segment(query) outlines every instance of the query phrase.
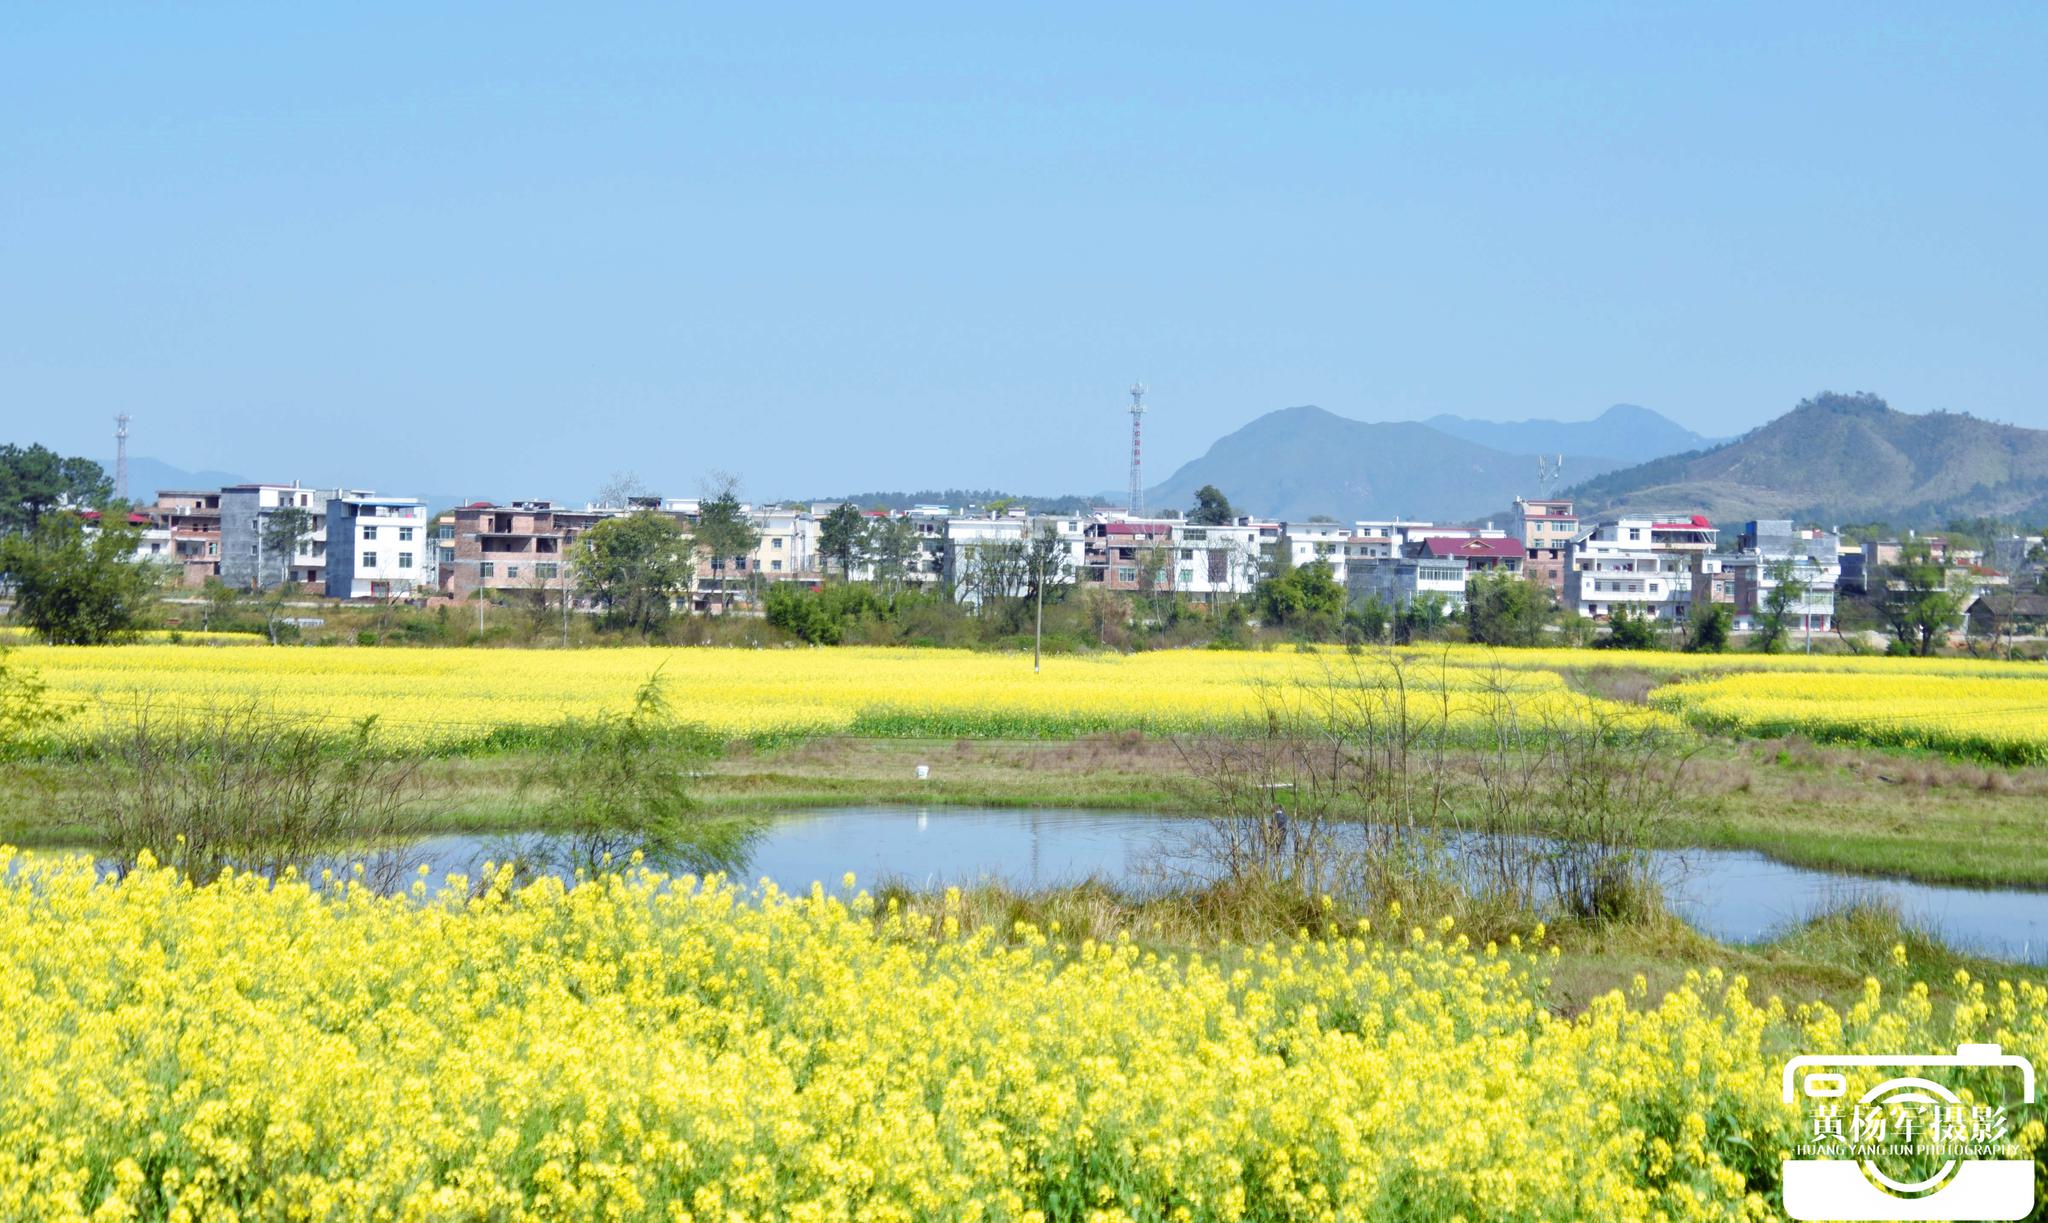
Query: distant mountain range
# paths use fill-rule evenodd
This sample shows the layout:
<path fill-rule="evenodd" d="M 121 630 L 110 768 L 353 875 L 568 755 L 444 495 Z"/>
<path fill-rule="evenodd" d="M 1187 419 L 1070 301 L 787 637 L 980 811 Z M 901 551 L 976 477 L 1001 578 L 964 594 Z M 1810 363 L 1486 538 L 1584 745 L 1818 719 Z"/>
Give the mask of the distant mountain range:
<path fill-rule="evenodd" d="M 1663 456 L 1711 446 L 1724 439 L 1712 439 L 1693 432 L 1650 409 L 1631 404 L 1615 404 L 1592 420 L 1568 422 L 1537 419 L 1507 422 L 1479 420 L 1452 415 L 1437 415 L 1421 422 L 1437 431 L 1496 450 L 1516 454 L 1586 456 L 1623 463 L 1640 463 Z"/>
<path fill-rule="evenodd" d="M 1539 455 L 1563 455 L 1566 474 L 1599 474 L 1651 457 L 1712 444 L 1650 409 L 1618 404 L 1584 423 L 1537 420 L 1497 423 L 1443 415 L 1424 422 L 1361 422 L 1310 405 L 1269 412 L 1219 441 L 1146 494 L 1150 507 L 1189 507 L 1198 487 L 1213 484 L 1242 510 L 1287 520 L 1326 514 L 1341 521 L 1394 517 L 1454 521 L 1501 511 L 1517 497 L 1537 494 Z"/>
<path fill-rule="evenodd" d="M 1617 404 L 1591 420 L 1491 422 L 1441 414 L 1426 421 L 1367 423 L 1306 405 L 1269 412 L 1220 440 L 1147 492 L 1148 509 L 1186 511 L 1202 484 L 1218 486 L 1240 512 L 1298 521 L 1322 514 L 1340 520 L 1399 517 L 1450 522 L 1502 518 L 1517 498 L 1538 493 L 1537 455 L 1564 455 L 1563 470 L 1582 516 L 1626 509 L 1703 512 L 1727 526 L 1755 517 L 1790 518 L 1823 525 L 1880 520 L 1901 528 L 1982 516 L 2029 524 L 2048 522 L 2048 431 L 2005 425 L 1958 413 L 1907 414 L 1874 395 L 1822 393 L 1743 437 L 1717 442 L 1694 433 L 1647 408 Z M 130 493 L 144 499 L 159 489 L 218 487 L 246 481 L 232 472 L 184 470 L 148 457 L 130 459 Z M 912 492 L 870 492 L 844 497 L 866 507 L 906 508 L 912 504 L 984 505 L 1004 494 L 988 489 L 929 489 Z M 1015 498 L 1041 511 L 1072 512 L 1124 500 L 1119 493 Z M 454 505 L 455 494 L 424 494 L 431 507 Z"/>
<path fill-rule="evenodd" d="M 226 472 L 207 470 L 193 471 L 182 469 L 153 458 L 137 456 L 128 460 L 130 498 L 136 501 L 149 501 L 157 491 L 186 490 L 209 490 L 249 482 L 243 477 Z M 112 466 L 107 466 L 108 476 L 112 476 Z"/>
<path fill-rule="evenodd" d="M 212 490 L 227 486 L 255 482 L 252 478 L 223 471 L 209 470 L 187 470 L 147 456 L 136 456 L 129 459 L 129 489 L 131 498 L 138 502 L 151 500 L 157 492 L 175 490 Z M 367 491 L 419 497 L 433 512 L 463 503 L 463 496 L 456 494 L 415 493 L 409 490 L 372 487 Z M 254 479 L 289 482 L 294 476 L 271 473 Z M 306 487 L 334 487 L 305 479 Z M 583 504 L 583 498 L 572 501 L 560 499 L 563 504 Z M 468 498 L 473 500 L 490 498 L 479 495 Z M 107 467 L 110 478 L 113 469 Z"/>
<path fill-rule="evenodd" d="M 1077 494 L 1042 496 L 1008 493 L 1000 490 L 947 488 L 910 491 L 873 491 L 830 496 L 791 499 L 789 504 L 806 505 L 850 502 L 863 509 L 907 510 L 920 505 L 946 506 L 956 510 L 973 507 L 984 507 L 995 501 L 1013 501 L 1036 512 L 1051 514 L 1079 514 L 1106 503 L 1103 498 Z"/>
<path fill-rule="evenodd" d="M 1792 411 L 1733 441 L 1596 475 L 1569 489 L 1582 515 L 1629 508 L 1703 511 L 1723 524 L 1761 517 L 1791 518 L 1823 525 L 1859 521 L 1884 521 L 1896 526 L 1938 525 L 1954 519 L 1984 516 L 2031 524 L 2048 517 L 2048 432 L 1987 421 L 1962 413 L 1904 414 L 1873 393 L 1829 393 L 1800 402 Z"/>

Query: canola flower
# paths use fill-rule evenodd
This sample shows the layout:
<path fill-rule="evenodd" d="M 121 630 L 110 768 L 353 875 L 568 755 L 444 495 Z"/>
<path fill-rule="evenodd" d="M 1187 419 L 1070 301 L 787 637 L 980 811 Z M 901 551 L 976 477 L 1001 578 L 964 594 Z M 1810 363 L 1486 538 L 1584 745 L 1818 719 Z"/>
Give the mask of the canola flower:
<path fill-rule="evenodd" d="M 637 689 L 657 674 L 673 716 L 735 739 L 809 735 L 1037 737 L 1138 729 L 1165 733 L 1245 725 L 1261 718 L 1275 694 L 1299 707 L 1330 684 L 1371 687 L 1393 673 L 1385 656 L 1328 651 L 1251 653 L 1180 651 L 1047 658 L 1039 675 L 1015 655 L 956 650 L 625 648 L 565 652 L 380 648 L 207 651 L 133 645 L 24 649 L 20 657 L 74 713 L 63 733 L 88 734 L 148 709 L 154 717 L 254 705 L 267 714 L 318 719 L 342 731 L 370 716 L 386 741 L 455 748 L 630 709 Z M 1413 721 L 1449 718 L 1455 731 L 1506 701 L 1523 724 L 1581 717 L 1595 705 L 1621 720 L 1678 725 L 1661 712 L 1575 694 L 1560 674 L 1493 667 L 1485 651 L 1453 657 L 1422 653 L 1406 657 L 1407 711 Z"/>
<path fill-rule="evenodd" d="M 360 885 L 230 877 L 202 888 L 149 863 L 117 882 L 77 858 L 19 857 L 0 847 L 0 1216 L 8 1219 L 493 1218 L 1152 1220 L 1589 1218 L 1766 1219 L 1777 1210 L 1778 1160 L 1801 1135 L 1802 1117 L 1779 1099 L 1777 1069 L 1787 1052 L 1889 1052 L 1989 1040 L 2048 1064 L 2048 988 L 1960 979 L 1959 1002 L 1937 1008 L 1923 985 L 1889 999 L 1872 980 L 1851 1009 L 1751 1000 L 1745 981 L 1708 970 L 1653 1004 L 1640 982 L 1564 1019 L 1544 1007 L 1540 947 L 1474 948 L 1448 924 L 1339 929 L 1209 954 L 1164 957 L 1130 943 L 1064 945 L 1056 930 L 959 931 L 954 895 L 928 914 L 839 899 L 635 872 L 565 888 L 553 879 L 513 888 L 509 872 L 383 897 Z M 2029 1152 L 2044 1145 L 2037 1115 L 2014 1135 Z"/>
<path fill-rule="evenodd" d="M 1973 673 L 1873 672 L 1730 674 L 1653 690 L 1650 702 L 1705 730 L 1754 735 L 1801 734 L 1820 741 L 1846 741 L 1978 756 L 2010 764 L 2048 762 L 2048 674 L 2036 663 L 2026 678 L 1984 678 Z"/>
<path fill-rule="evenodd" d="M 1480 728 L 1505 711 L 1525 729 L 1597 717 L 1641 725 L 1755 735 L 1783 734 L 1958 752 L 2018 763 L 2048 759 L 2048 669 L 2037 663 L 1820 655 L 1715 655 L 1555 649 L 1499 650 L 1463 645 L 1365 651 L 1178 651 L 1051 657 L 1037 675 L 1016 655 L 939 649 L 757 649 L 433 650 L 396 648 L 193 650 L 164 643 L 98 647 L 22 647 L 15 657 L 74 713 L 59 733 L 86 736 L 149 710 L 154 718 L 243 706 L 333 726 L 339 735 L 369 717 L 384 742 L 451 751 L 509 741 L 571 721 L 626 711 L 644 681 L 658 673 L 674 716 L 727 737 L 762 740 L 829 733 L 876 737 L 1050 737 L 1138 729 L 1171 734 L 1257 723 L 1274 699 L 1308 712 L 1334 685 L 1382 701 L 1398 686 L 1410 719 L 1448 721 L 1453 733 Z M 1661 680 L 1646 706 L 1594 698 L 1575 690 L 1575 674 L 1613 668 L 1646 672 Z"/>

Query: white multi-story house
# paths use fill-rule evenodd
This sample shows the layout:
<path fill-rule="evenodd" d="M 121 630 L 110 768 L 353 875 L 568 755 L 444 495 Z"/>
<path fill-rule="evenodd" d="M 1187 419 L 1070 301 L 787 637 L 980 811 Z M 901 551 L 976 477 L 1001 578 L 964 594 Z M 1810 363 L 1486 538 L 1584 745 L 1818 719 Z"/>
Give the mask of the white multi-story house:
<path fill-rule="evenodd" d="M 128 525 L 139 532 L 133 557 L 136 561 L 162 566 L 166 575 L 174 575 L 179 567 L 171 528 L 153 520 L 151 515 L 132 511 L 127 517 Z M 79 512 L 88 534 L 98 533 L 103 517 L 102 511 L 89 509 Z"/>
<path fill-rule="evenodd" d="M 816 554 L 816 521 L 806 510 L 778 506 L 769 506 L 751 510 L 749 519 L 759 538 L 749 559 L 752 569 L 768 581 L 783 581 L 817 577 L 819 566 Z"/>
<path fill-rule="evenodd" d="M 1351 527 L 1337 522 L 1286 522 L 1281 525 L 1282 533 L 1281 542 L 1282 554 L 1290 567 L 1301 567 L 1319 561 L 1329 564 L 1334 572 L 1343 567 L 1344 546 L 1354 533 Z"/>
<path fill-rule="evenodd" d="M 1802 594 L 1787 607 L 1791 630 L 1798 632 L 1833 630 L 1836 591 L 1841 575 L 1839 536 L 1816 529 L 1795 529 L 1790 520 L 1757 520 L 1745 524 L 1735 554 L 1719 558 L 1721 570 L 1729 576 L 1734 624 L 1740 630 L 1753 630 L 1783 574 L 1800 585 Z"/>
<path fill-rule="evenodd" d="M 220 578 L 225 584 L 239 589 L 266 588 L 285 582 L 324 588 L 328 539 L 326 517 L 328 501 L 342 495 L 369 495 L 358 490 L 321 490 L 292 485 L 256 483 L 223 487 L 220 493 Z M 300 537 L 292 556 L 276 556 L 268 541 L 266 525 L 274 514 L 283 509 L 298 509 L 310 515 L 312 529 Z"/>
<path fill-rule="evenodd" d="M 429 590 L 429 551 L 436 546 L 429 534 L 426 507 L 419 499 L 344 493 L 326 502 L 327 541 L 324 590 L 330 598 L 353 599 L 406 597 Z"/>
<path fill-rule="evenodd" d="M 1401 539 L 1384 527 L 1376 524 L 1359 524 L 1343 544 L 1342 554 L 1346 567 L 1354 560 L 1369 560 L 1390 558 L 1400 551 Z"/>
<path fill-rule="evenodd" d="M 1212 603 L 1249 594 L 1264 571 L 1262 525 L 1246 519 L 1227 524 L 1179 524 L 1173 529 L 1171 544 L 1172 589 L 1203 602 Z M 1329 559 L 1333 570 L 1341 575 L 1342 563 L 1341 555 Z"/>
<path fill-rule="evenodd" d="M 1000 517 L 954 517 L 947 520 L 941 579 L 951 586 L 956 601 L 978 606 L 985 598 L 1019 597 L 1029 589 L 1030 576 L 1018 568 L 1007 569 L 995 563 L 995 556 L 1006 554 L 1022 559 L 1024 553 L 1018 550 L 1033 537 L 1032 523 L 1022 514 Z"/>
<path fill-rule="evenodd" d="M 1718 531 L 1703 515 L 1626 516 L 1603 520 L 1579 531 L 1567 553 L 1564 597 L 1568 607 L 1584 617 L 1610 617 L 1618 606 L 1628 606 L 1648 618 L 1668 622 L 1684 621 L 1689 616 L 1694 597 L 1695 574 L 1700 574 L 1702 600 L 1713 598 L 1715 580 L 1710 565 Z"/>
<path fill-rule="evenodd" d="M 909 511 L 862 510 L 869 532 L 891 529 L 908 531 L 912 546 L 900 572 L 892 578 L 912 586 L 930 586 L 944 580 L 948 523 L 953 515 L 946 507 L 920 506 Z M 846 577 L 853 581 L 874 581 L 880 577 L 880 566 L 872 554 L 857 560 Z"/>

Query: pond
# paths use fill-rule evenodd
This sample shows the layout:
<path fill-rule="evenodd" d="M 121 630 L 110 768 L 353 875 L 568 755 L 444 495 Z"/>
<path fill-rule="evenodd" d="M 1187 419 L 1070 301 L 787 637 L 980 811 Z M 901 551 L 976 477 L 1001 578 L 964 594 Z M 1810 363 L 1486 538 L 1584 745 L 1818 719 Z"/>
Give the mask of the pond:
<path fill-rule="evenodd" d="M 805 892 L 815 880 L 836 891 L 843 874 L 852 870 L 862 888 L 887 879 L 921 889 L 993 880 L 1024 891 L 1097 878 L 1138 889 L 1159 885 L 1159 861 L 1205 826 L 1200 819 L 1164 814 L 1043 809 L 853 807 L 785 816 L 769 821 L 741 873 L 746 879 L 772 878 L 786 891 Z M 1752 851 L 1690 849 L 1652 852 L 1672 910 L 1702 931 L 1725 942 L 1750 943 L 1849 899 L 1876 899 L 1894 903 L 1906 919 L 1958 948 L 2017 962 L 2048 964 L 2048 891 L 1974 889 L 1869 878 L 1787 865 Z M 545 858 L 549 838 L 526 833 L 519 836 L 451 836 L 428 838 L 407 847 L 409 864 L 428 864 L 434 873 L 475 873 L 485 860 L 504 860 L 512 851 Z"/>

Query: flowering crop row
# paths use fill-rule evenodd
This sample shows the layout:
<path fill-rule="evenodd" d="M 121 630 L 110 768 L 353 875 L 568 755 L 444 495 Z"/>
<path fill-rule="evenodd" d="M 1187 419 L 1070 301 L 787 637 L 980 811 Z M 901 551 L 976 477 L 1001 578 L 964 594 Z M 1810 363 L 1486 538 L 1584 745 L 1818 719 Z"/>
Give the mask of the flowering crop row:
<path fill-rule="evenodd" d="M 1446 923 L 1403 933 L 1331 928 L 1280 944 L 1166 958 L 1130 944 L 1063 946 L 1057 929 L 957 932 L 950 904 L 926 915 L 769 890 L 754 904 L 726 886 L 636 873 L 567 889 L 552 880 L 512 889 L 508 874 L 397 896 L 234 877 L 200 888 L 149 864 L 119 883 L 81 859 L 22 858 L 0 847 L 0 1217 L 357 1218 L 1220 1219 L 1765 1218 L 1775 1210 L 1779 1159 L 1803 1122 L 1778 1096 L 1777 1068 L 1788 1050 L 1897 1052 L 1989 1040 L 2048 1064 L 2048 989 L 1964 981 L 1954 1008 L 1936 1008 L 1923 987 L 1887 1000 L 1873 980 L 1849 1012 L 1749 999 L 1744 982 L 1708 970 L 1656 1004 L 1616 992 L 1567 1020 L 1542 1005 L 1543 957 L 1519 946 L 1473 948 Z M 2015 1138 L 2030 1151 L 2044 1143 L 2039 1119 L 2017 1118 Z"/>
<path fill-rule="evenodd" d="M 1782 673 L 1733 674 L 1664 686 L 1651 693 L 1652 703 L 1704 729 L 1754 735 L 1798 733 L 1817 740 L 1849 741 L 1977 756 L 2012 764 L 2048 762 L 2048 680 L 2035 665 L 2035 678 L 1977 678 L 1966 674 Z"/>
<path fill-rule="evenodd" d="M 1331 683 L 1371 688 L 1393 677 L 1389 663 L 1371 655 L 1186 651 L 1048 658 L 1037 675 L 1016 655 L 940 650 L 837 649 L 833 650 L 615 649 L 563 652 L 377 648 L 199 651 L 164 646 L 44 647 L 20 656 L 76 712 L 69 733 L 86 733 L 146 708 L 163 715 L 252 704 L 275 714 L 320 719 L 340 729 L 373 716 L 380 735 L 424 745 L 462 745 L 630 708 L 637 688 L 657 674 L 673 714 L 724 735 L 756 738 L 831 732 L 879 736 L 1050 736 L 1138 728 L 1166 732 L 1235 725 L 1260 716 L 1273 695 L 1298 705 Z M 1523 723 L 1577 717 L 1595 705 L 1624 718 L 1666 720 L 1662 714 L 1576 695 L 1555 672 L 1494 669 L 1481 651 L 1416 657 L 1407 675 L 1409 715 L 1467 721 L 1506 697 Z"/>
<path fill-rule="evenodd" d="M 675 716 L 729 737 L 762 739 L 823 733 L 871 736 L 1058 736 L 1137 728 L 1166 733 L 1238 725 L 1260 718 L 1274 698 L 1306 708 L 1338 686 L 1384 701 L 1401 689 L 1411 719 L 1450 718 L 1454 730 L 1487 722 L 1507 705 L 1523 728 L 1595 716 L 1736 733 L 1784 733 L 1964 752 L 2017 762 L 2048 758 L 2048 676 L 2038 664 L 1826 656 L 1710 656 L 1566 650 L 1492 650 L 1466 646 L 1346 653 L 1163 651 L 1140 654 L 1052 657 L 1037 675 L 1016 655 L 943 650 L 811 649 L 426 650 L 397 648 L 194 650 L 165 645 L 28 648 L 18 658 L 76 712 L 64 733 L 87 734 L 148 708 L 160 715 L 242 706 L 321 721 L 339 732 L 370 717 L 386 741 L 446 749 L 512 739 L 574 719 L 626 710 L 640 686 L 657 674 Z M 1573 691 L 1568 672 L 1613 666 L 1645 670 L 1672 681 L 1653 691 L 1650 707 L 1597 700 Z"/>

